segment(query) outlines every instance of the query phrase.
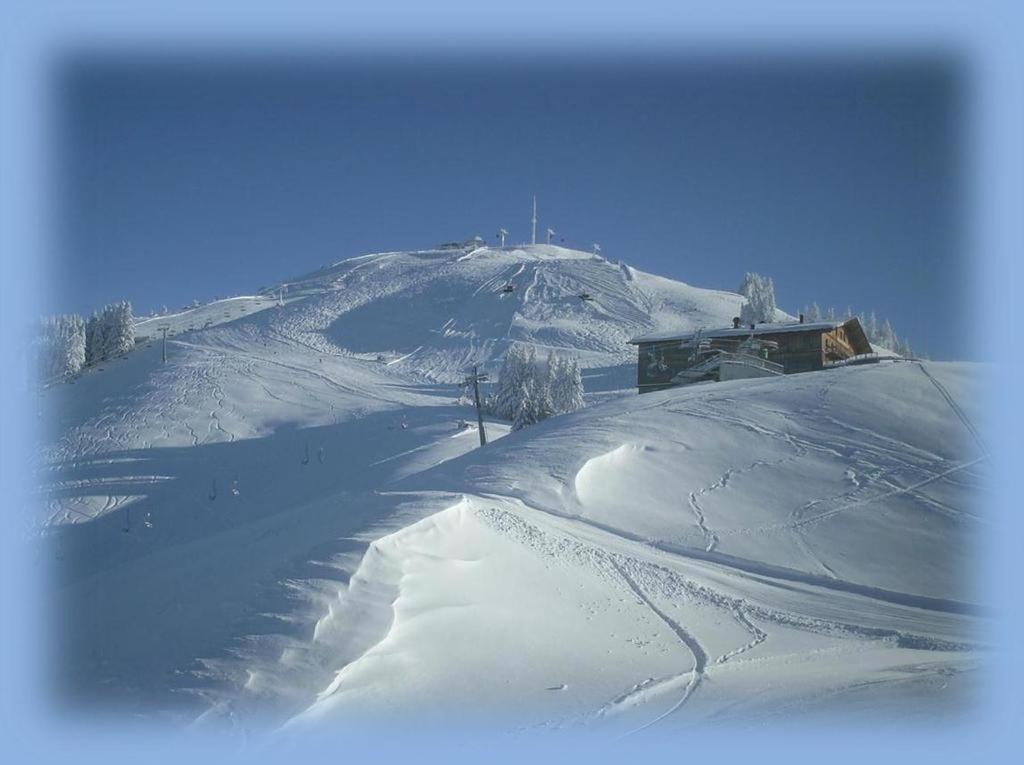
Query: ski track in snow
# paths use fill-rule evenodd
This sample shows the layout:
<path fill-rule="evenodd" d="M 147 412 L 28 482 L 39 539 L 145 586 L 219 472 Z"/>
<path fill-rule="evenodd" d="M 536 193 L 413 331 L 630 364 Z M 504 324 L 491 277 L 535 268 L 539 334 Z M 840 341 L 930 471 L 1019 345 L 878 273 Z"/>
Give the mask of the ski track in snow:
<path fill-rule="evenodd" d="M 638 733 L 660 722 L 683 706 L 697 689 L 704 676 L 707 663 L 707 654 L 696 638 L 654 604 L 635 581 L 617 564 L 613 562 L 616 570 L 633 593 L 650 608 L 663 623 L 671 629 L 692 654 L 694 663 L 692 668 L 689 672 L 690 678 L 680 698 L 667 710 L 652 720 L 631 731 L 630 734 Z"/>

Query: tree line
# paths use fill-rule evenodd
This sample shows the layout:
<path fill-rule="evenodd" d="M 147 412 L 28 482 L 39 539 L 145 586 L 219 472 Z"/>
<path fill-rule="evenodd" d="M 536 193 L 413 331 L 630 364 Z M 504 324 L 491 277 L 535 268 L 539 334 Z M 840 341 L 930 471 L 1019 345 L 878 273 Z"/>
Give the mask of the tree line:
<path fill-rule="evenodd" d="M 807 322 L 828 321 L 837 321 L 857 316 L 871 346 L 880 346 L 906 357 L 913 355 L 909 340 L 898 336 L 893 329 L 888 319 L 880 320 L 873 311 L 868 314 L 862 313 L 855 314 L 849 307 L 845 314 L 841 314 L 832 306 L 823 311 L 816 302 L 802 308 L 802 313 Z M 748 271 L 744 277 L 738 291 L 746 299 L 741 307 L 740 318 L 742 327 L 760 323 L 771 323 L 776 321 L 776 307 L 773 280 Z"/>
<path fill-rule="evenodd" d="M 34 341 L 34 354 L 36 366 L 41 382 L 52 382 L 66 380 L 88 366 L 120 356 L 132 349 L 135 343 L 134 319 L 130 302 L 122 301 L 104 307 L 100 312 L 94 312 L 87 320 L 78 314 L 57 315 L 43 318 L 39 323 Z"/>

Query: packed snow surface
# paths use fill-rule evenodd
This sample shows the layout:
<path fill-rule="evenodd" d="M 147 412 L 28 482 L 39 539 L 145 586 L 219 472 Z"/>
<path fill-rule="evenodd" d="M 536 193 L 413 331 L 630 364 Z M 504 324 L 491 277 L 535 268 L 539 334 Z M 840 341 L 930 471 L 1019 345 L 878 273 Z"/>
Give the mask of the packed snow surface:
<path fill-rule="evenodd" d="M 986 612 L 971 582 L 987 457 L 975 420 L 979 371 L 969 364 L 892 361 L 785 377 L 700 385 L 637 396 L 633 390 L 635 351 L 626 341 L 645 332 L 728 325 L 742 298 L 731 293 L 702 290 L 559 247 L 533 246 L 381 254 L 344 261 L 260 294 L 141 323 L 149 339 L 129 355 L 40 393 L 41 566 L 54 569 L 54 681 L 67 702 L 204 725 L 293 732 L 399 718 L 475 720 L 506 729 L 581 727 L 617 735 L 711 721 L 751 722 L 811 712 L 894 717 L 949 715 L 967 707 L 984 644 Z M 489 445 L 479 448 L 472 410 L 457 402 L 459 380 L 473 363 L 494 371 L 511 341 L 580 356 L 591 406 L 511 434 L 506 423 L 486 422 Z M 155 336 L 160 322 L 173 328 L 164 365 Z"/>

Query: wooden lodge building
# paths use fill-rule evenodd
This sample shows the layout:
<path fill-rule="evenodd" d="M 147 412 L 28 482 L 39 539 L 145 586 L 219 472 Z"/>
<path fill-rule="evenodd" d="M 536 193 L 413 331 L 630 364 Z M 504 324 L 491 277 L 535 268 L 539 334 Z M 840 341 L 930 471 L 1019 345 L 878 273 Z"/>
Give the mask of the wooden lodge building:
<path fill-rule="evenodd" d="M 782 324 L 761 324 L 741 328 L 736 318 L 733 327 L 685 333 L 673 332 L 657 332 L 635 338 L 629 342 L 638 348 L 637 380 L 639 393 L 659 390 L 699 379 L 720 379 L 716 373 L 700 374 L 712 357 L 748 360 L 738 365 L 730 361 L 729 367 L 745 366 L 751 373 L 735 375 L 731 378 L 772 374 L 788 374 L 820 370 L 840 361 L 873 352 L 857 317 L 836 321 L 805 322 L 801 321 Z"/>

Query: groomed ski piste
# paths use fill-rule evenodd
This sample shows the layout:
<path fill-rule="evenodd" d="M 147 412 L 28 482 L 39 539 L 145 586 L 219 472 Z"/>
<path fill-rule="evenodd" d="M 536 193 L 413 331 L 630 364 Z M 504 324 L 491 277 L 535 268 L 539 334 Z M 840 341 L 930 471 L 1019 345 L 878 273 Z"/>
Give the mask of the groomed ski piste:
<path fill-rule="evenodd" d="M 895 360 L 785 377 L 699 385 L 637 396 L 633 336 L 646 332 L 728 325 L 743 300 L 738 294 L 700 289 L 570 249 L 540 246 L 382 253 L 346 260 L 247 298 L 205 306 L 140 324 L 136 351 L 40 393 L 38 560 L 51 592 L 54 693 L 68 709 L 119 714 L 177 725 L 283 735 L 399 720 L 472 722 L 505 731 L 585 730 L 618 737 L 716 722 L 746 725 L 823 713 L 846 719 L 945 719 L 967 712 L 984 658 L 986 613 L 971 580 L 983 515 L 987 450 L 975 424 L 980 372 L 978 365 Z M 459 381 L 474 363 L 493 374 L 513 341 L 580 357 L 589 407 L 510 434 L 507 422 L 487 421 L 488 446 L 479 449 L 472 409 L 457 403 Z M 154 328 L 173 322 L 165 365 Z"/>

